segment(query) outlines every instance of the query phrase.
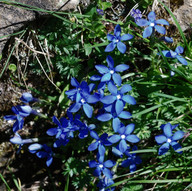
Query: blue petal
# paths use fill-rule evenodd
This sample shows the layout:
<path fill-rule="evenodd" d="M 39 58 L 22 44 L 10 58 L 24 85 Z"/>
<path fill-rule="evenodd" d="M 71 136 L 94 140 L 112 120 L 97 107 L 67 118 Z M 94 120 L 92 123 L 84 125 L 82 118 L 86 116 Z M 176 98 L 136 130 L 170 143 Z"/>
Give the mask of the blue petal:
<path fill-rule="evenodd" d="M 119 115 L 120 118 L 125 119 L 130 119 L 132 115 L 131 114 L 131 113 L 126 111 L 122 111 Z"/>
<path fill-rule="evenodd" d="M 117 47 L 120 52 L 124 54 L 126 51 L 126 45 L 120 41 L 117 43 Z"/>
<path fill-rule="evenodd" d="M 92 117 L 93 109 L 89 104 L 83 104 L 83 109 L 88 118 L 91 118 Z"/>
<path fill-rule="evenodd" d="M 133 124 L 130 124 L 126 126 L 125 135 L 129 135 L 130 134 L 134 131 L 135 127 L 135 124 L 131 123 Z"/>
<path fill-rule="evenodd" d="M 151 11 L 148 15 L 148 18 L 150 21 L 154 21 L 156 17 L 155 12 Z"/>
<path fill-rule="evenodd" d="M 172 128 L 170 123 L 168 123 L 164 126 L 163 131 L 166 137 L 171 137 L 172 135 Z"/>
<path fill-rule="evenodd" d="M 97 140 L 99 140 L 99 136 L 98 135 L 95 131 L 91 131 L 90 134 L 91 137 Z"/>
<path fill-rule="evenodd" d="M 98 152 L 99 154 L 99 158 L 103 158 L 104 160 L 105 152 L 105 147 L 101 144 L 99 144 Z"/>
<path fill-rule="evenodd" d="M 108 113 L 104 113 L 106 114 L 102 114 L 98 116 L 97 115 L 97 119 L 100 121 L 104 121 L 102 122 L 109 121 L 112 117 L 112 115 Z"/>
<path fill-rule="evenodd" d="M 101 174 L 101 170 L 98 166 L 94 171 L 93 174 L 94 176 L 99 177 Z"/>
<path fill-rule="evenodd" d="M 183 152 L 181 151 L 176 151 L 182 148 L 180 144 L 174 141 L 170 143 L 173 148 L 177 153 L 181 154 Z"/>
<path fill-rule="evenodd" d="M 90 103 L 95 103 L 99 101 L 99 96 L 97 95 L 89 95 L 87 99 L 87 102 Z"/>
<path fill-rule="evenodd" d="M 100 72 L 98 73 L 105 74 L 109 72 L 108 66 L 107 68 L 105 65 L 96 65 L 95 68 Z"/>
<path fill-rule="evenodd" d="M 184 52 L 184 48 L 180 46 L 178 46 L 177 48 L 176 46 L 175 52 L 179 53 L 177 54 L 182 54 Z"/>
<path fill-rule="evenodd" d="M 131 105 L 135 105 L 136 103 L 136 102 L 135 98 L 129 95 L 124 95 L 122 98 L 125 102 L 131 104 Z"/>
<path fill-rule="evenodd" d="M 113 69 L 114 65 L 114 61 L 112 57 L 108 55 L 106 60 L 108 64 L 108 67 L 112 69 Z"/>
<path fill-rule="evenodd" d="M 166 37 L 162 37 L 159 39 L 163 40 L 168 43 L 173 43 L 173 38 L 171 37 L 164 36 Z"/>
<path fill-rule="evenodd" d="M 108 140 L 109 142 L 114 143 L 118 142 L 121 138 L 120 135 L 113 135 L 109 137 Z"/>
<path fill-rule="evenodd" d="M 165 57 L 172 57 L 170 53 L 171 52 L 167 50 L 163 50 L 162 53 Z"/>
<path fill-rule="evenodd" d="M 120 75 L 116 73 L 115 72 L 112 76 L 114 82 L 119 86 L 121 86 L 121 84 L 122 80 Z"/>
<path fill-rule="evenodd" d="M 145 28 L 143 34 L 143 38 L 147 38 L 147 37 L 151 36 L 152 32 L 153 32 L 153 28 L 149 26 L 150 27 Z"/>
<path fill-rule="evenodd" d="M 114 50 L 116 46 L 117 45 L 113 42 L 110 43 L 110 45 L 109 43 L 105 49 L 105 52 L 110 52 Z"/>
<path fill-rule="evenodd" d="M 121 166 L 125 167 L 125 168 L 129 166 L 130 166 L 131 162 L 131 159 L 129 158 L 127 159 L 123 161 L 122 160 Z"/>
<path fill-rule="evenodd" d="M 52 129 L 48 129 L 46 133 L 50 136 L 53 136 L 57 134 L 57 128 L 50 128 Z"/>
<path fill-rule="evenodd" d="M 40 151 L 36 153 L 37 157 L 39 158 L 43 158 L 47 157 L 47 153 L 44 151 Z"/>
<path fill-rule="evenodd" d="M 95 142 L 90 145 L 89 144 L 88 150 L 91 151 L 96 150 L 99 144 L 97 140 L 96 142 Z"/>
<path fill-rule="evenodd" d="M 172 140 L 176 141 L 179 140 L 184 137 L 185 133 L 182 131 L 178 131 L 176 132 L 175 132 L 172 138 Z"/>
<path fill-rule="evenodd" d="M 115 106 L 115 110 L 118 116 L 121 112 L 122 112 L 124 108 L 124 104 L 121 100 L 117 100 Z"/>
<path fill-rule="evenodd" d="M 90 77 L 90 80 L 95 81 L 99 81 L 101 78 L 102 77 L 98 75 L 94 75 Z"/>
<path fill-rule="evenodd" d="M 13 115 L 7 115 L 3 117 L 5 118 L 4 119 L 9 121 L 10 120 L 16 120 L 17 118 L 17 116 Z"/>
<path fill-rule="evenodd" d="M 159 19 L 154 22 L 157 24 L 168 25 L 169 27 L 169 22 L 164 19 Z"/>
<path fill-rule="evenodd" d="M 119 118 L 114 118 L 113 121 L 113 128 L 114 132 L 117 132 L 120 127 L 120 122 Z"/>
<path fill-rule="evenodd" d="M 103 163 L 105 167 L 109 168 L 113 167 L 116 163 L 117 162 L 110 160 L 108 160 Z"/>
<path fill-rule="evenodd" d="M 161 144 L 167 141 L 167 138 L 163 135 L 159 135 L 155 136 L 155 139 L 158 144 Z"/>
<path fill-rule="evenodd" d="M 140 141 L 140 139 L 135 135 L 128 135 L 126 138 L 126 140 L 132 143 L 136 143 Z"/>
<path fill-rule="evenodd" d="M 130 168 L 130 172 L 134 172 L 136 169 L 136 164 L 131 164 L 129 168 Z"/>
<path fill-rule="evenodd" d="M 121 157 L 123 157 L 123 153 L 121 151 L 114 147 L 112 147 L 112 151 L 114 155 Z"/>
<path fill-rule="evenodd" d="M 110 170 L 106 168 L 104 168 L 103 173 L 106 177 L 111 178 L 112 178 L 112 175 Z"/>
<path fill-rule="evenodd" d="M 130 85 L 126 84 L 125 85 L 124 84 L 120 90 L 120 93 L 123 94 L 128 92 L 132 90 L 132 87 Z"/>
<path fill-rule="evenodd" d="M 107 73 L 103 75 L 101 79 L 101 82 L 106 82 L 110 80 L 111 78 L 111 74 L 109 73 Z"/>
<path fill-rule="evenodd" d="M 60 122 L 55 115 L 54 117 L 53 115 L 52 120 L 56 125 L 61 126 Z"/>
<path fill-rule="evenodd" d="M 117 88 L 113 83 L 109 82 L 108 85 L 108 90 L 109 90 L 111 94 L 116 95 L 117 93 Z"/>
<path fill-rule="evenodd" d="M 29 151 L 29 152 L 34 153 L 38 150 L 40 150 L 43 146 L 41 144 L 35 143 L 36 144 L 32 144 L 28 147 Z"/>
<path fill-rule="evenodd" d="M 109 96 L 106 96 L 100 99 L 101 102 L 105 104 L 112 104 L 116 99 L 116 97 L 112 95 L 107 95 Z"/>
<path fill-rule="evenodd" d="M 121 65 L 117 65 L 115 68 L 115 71 L 118 72 L 122 72 L 130 68 L 129 67 L 129 66 L 125 64 L 119 64 Z"/>
<path fill-rule="evenodd" d="M 98 163 L 94 160 L 90 161 L 89 162 L 89 167 L 91 168 L 95 168 L 96 167 Z"/>
<path fill-rule="evenodd" d="M 71 81 L 71 85 L 75 87 L 79 87 L 80 84 L 79 83 L 75 78 L 72 78 Z"/>
<path fill-rule="evenodd" d="M 188 65 L 187 61 L 186 60 L 186 59 L 179 55 L 176 56 L 176 57 L 180 63 L 184 65 Z"/>
<path fill-rule="evenodd" d="M 10 142 L 14 144 L 20 144 L 18 145 L 23 144 L 23 141 L 20 136 L 14 136 L 14 137 L 10 139 Z"/>
<path fill-rule="evenodd" d="M 120 40 L 123 41 L 131 40 L 133 37 L 133 35 L 129 34 L 125 34 L 121 36 Z"/>
<path fill-rule="evenodd" d="M 48 167 L 52 164 L 53 158 L 51 156 L 47 158 L 46 163 L 46 164 Z"/>
<path fill-rule="evenodd" d="M 148 26 L 149 24 L 149 22 L 145 19 L 140 19 L 135 23 L 139 26 Z"/>
<path fill-rule="evenodd" d="M 114 30 L 115 37 L 116 35 L 117 37 L 120 36 L 121 30 L 121 28 L 119 24 L 117 24 Z"/>
<path fill-rule="evenodd" d="M 107 38 L 109 41 L 113 41 L 113 40 L 115 37 L 113 35 L 109 34 L 107 34 Z"/>
<path fill-rule="evenodd" d="M 170 144 L 169 143 L 164 143 L 159 149 L 158 155 L 159 153 L 159 155 L 163 155 L 169 150 Z"/>
<path fill-rule="evenodd" d="M 74 104 L 70 106 L 69 111 L 70 112 L 76 112 L 81 108 L 81 104 L 79 103 L 74 103 Z"/>
<path fill-rule="evenodd" d="M 155 28 L 159 33 L 164 34 L 166 33 L 166 29 L 162 26 L 156 25 Z"/>
<path fill-rule="evenodd" d="M 128 148 L 127 145 L 126 141 L 124 140 L 125 139 L 121 140 L 119 144 L 119 148 L 122 153 L 124 153 L 127 149 Z"/>

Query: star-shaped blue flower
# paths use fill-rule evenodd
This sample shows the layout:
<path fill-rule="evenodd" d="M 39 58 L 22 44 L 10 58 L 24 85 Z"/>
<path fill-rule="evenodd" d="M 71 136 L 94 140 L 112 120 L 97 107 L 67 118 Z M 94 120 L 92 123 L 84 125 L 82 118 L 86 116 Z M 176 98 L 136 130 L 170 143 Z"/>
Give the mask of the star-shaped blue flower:
<path fill-rule="evenodd" d="M 185 58 L 184 58 L 179 54 L 182 54 L 184 52 L 184 48 L 180 46 L 176 47 L 175 51 L 169 50 L 171 51 L 167 50 L 163 50 L 162 52 L 165 57 L 177 59 L 181 64 L 186 65 L 188 64 Z"/>
<path fill-rule="evenodd" d="M 122 72 L 130 68 L 129 67 L 129 66 L 125 64 L 121 64 L 116 66 L 115 68 L 114 65 L 114 61 L 112 57 L 108 55 L 106 60 L 108 65 L 108 67 L 104 65 L 97 65 L 95 66 L 99 73 L 102 74 L 102 77 L 100 78 L 101 82 L 107 83 L 108 82 L 112 81 L 112 80 L 119 86 L 120 86 L 122 81 L 121 76 L 116 72 Z"/>
<path fill-rule="evenodd" d="M 120 41 L 124 41 L 131 40 L 133 37 L 133 35 L 129 34 L 125 34 L 121 36 L 121 28 L 119 24 L 117 25 L 116 26 L 114 30 L 114 35 L 108 34 L 107 37 L 108 40 L 112 42 L 105 48 L 105 52 L 110 52 L 114 50 L 117 45 L 118 50 L 122 53 L 124 54 L 126 51 L 126 45 Z"/>
<path fill-rule="evenodd" d="M 126 103 L 128 103 L 132 105 L 135 105 L 136 103 L 135 99 L 132 96 L 128 95 L 123 95 L 128 92 L 132 89 L 130 85 L 126 84 L 122 86 L 120 90 L 118 91 L 117 87 L 111 83 L 109 83 L 108 86 L 108 90 L 110 91 L 111 95 L 108 95 L 100 99 L 100 101 L 108 106 L 112 104 L 114 105 L 115 109 L 115 110 L 118 116 L 121 112 L 122 112 Z"/>
<path fill-rule="evenodd" d="M 169 123 L 168 123 L 162 127 L 163 133 L 165 134 L 155 136 L 155 139 L 158 144 L 163 144 L 159 149 L 158 155 L 159 153 L 159 155 L 163 155 L 169 150 L 170 146 L 171 145 L 176 152 L 181 153 L 182 153 L 182 151 L 178 151 L 176 150 L 181 149 L 181 145 L 178 143 L 176 142 L 179 140 L 184 137 L 184 132 L 182 131 L 176 131 L 173 135 L 172 131 L 174 127 Z"/>
<path fill-rule="evenodd" d="M 142 26 L 147 26 L 144 30 L 143 34 L 143 38 L 146 38 L 152 35 L 152 34 L 155 30 L 162 34 L 165 34 L 166 33 L 166 29 L 162 26 L 161 26 L 157 24 L 165 25 L 169 25 L 168 21 L 167 21 L 164 19 L 160 19 L 156 20 L 156 16 L 154 12 L 152 10 L 148 15 L 148 20 L 144 19 L 139 19 L 136 23 L 137 25 Z"/>

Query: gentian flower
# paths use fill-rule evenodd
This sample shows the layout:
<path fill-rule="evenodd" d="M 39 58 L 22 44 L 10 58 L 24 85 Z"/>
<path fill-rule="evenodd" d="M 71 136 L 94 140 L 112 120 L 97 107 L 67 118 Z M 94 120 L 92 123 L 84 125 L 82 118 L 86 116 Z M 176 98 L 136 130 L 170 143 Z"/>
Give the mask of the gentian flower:
<path fill-rule="evenodd" d="M 21 98 L 20 99 L 22 102 L 27 103 L 34 101 L 34 102 L 37 101 L 38 101 L 38 99 L 33 97 L 31 93 L 26 92 L 24 93 L 23 93 Z"/>
<path fill-rule="evenodd" d="M 152 32 L 153 34 L 156 29 L 159 33 L 164 34 L 166 33 L 166 29 L 162 26 L 158 25 L 159 24 L 165 25 L 169 25 L 168 21 L 164 20 L 166 19 L 161 19 L 155 20 L 156 18 L 156 16 L 154 12 L 152 10 L 148 15 L 148 20 L 144 19 L 139 19 L 136 23 L 137 25 L 142 26 L 147 26 L 144 30 L 143 34 L 143 38 L 146 38 L 152 35 Z"/>
<path fill-rule="evenodd" d="M 178 143 L 176 142 L 179 140 L 184 137 L 184 132 L 182 131 L 176 131 L 173 135 L 172 131 L 174 127 L 169 123 L 168 123 L 162 127 L 163 131 L 164 134 L 155 136 L 155 139 L 158 144 L 163 144 L 159 149 L 158 155 L 159 153 L 159 155 L 163 155 L 169 150 L 170 146 L 171 145 L 175 151 L 181 154 L 182 152 L 183 151 L 178 151 L 176 150 L 181 149 L 181 145 Z"/>
<path fill-rule="evenodd" d="M 135 135 L 131 134 L 134 130 L 135 126 L 134 124 L 130 124 L 126 126 L 125 127 L 122 123 L 120 127 L 118 127 L 117 131 L 119 134 L 120 135 L 115 134 L 109 137 L 108 140 L 108 141 L 112 143 L 116 143 L 119 142 L 119 149 L 123 154 L 128 148 L 126 141 L 133 143 L 136 143 L 140 141 L 140 139 Z"/>
<path fill-rule="evenodd" d="M 134 153 L 133 154 L 129 153 L 130 151 L 130 147 L 125 151 L 125 155 L 129 156 L 128 157 L 126 160 L 122 161 L 122 164 L 120 164 L 124 167 L 129 167 L 131 173 L 132 172 L 136 171 L 136 165 L 141 164 L 142 162 L 141 158 Z M 137 146 L 135 144 L 132 149 L 132 151 L 136 151 L 137 150 Z"/>
<path fill-rule="evenodd" d="M 108 89 L 112 95 L 108 95 L 100 99 L 101 102 L 108 105 L 108 106 L 112 104 L 115 106 L 115 110 L 118 116 L 123 110 L 126 102 L 132 105 L 135 105 L 136 103 L 135 99 L 132 96 L 128 95 L 124 95 L 124 93 L 126 93 L 130 91 L 132 89 L 130 85 L 126 84 L 122 86 L 120 90 L 118 91 L 117 87 L 111 83 L 108 84 Z"/>
<path fill-rule="evenodd" d="M 36 153 L 37 157 L 42 158 L 47 158 L 46 163 L 47 166 L 49 167 L 51 164 L 53 160 L 53 153 L 51 148 L 45 144 L 41 145 L 41 144 L 36 143 L 31 145 L 28 148 L 31 153 Z M 43 149 L 43 151 L 37 151 L 40 150 Z"/>
<path fill-rule="evenodd" d="M 13 125 L 13 131 L 14 133 L 23 128 L 24 121 L 24 117 L 26 117 L 30 115 L 33 111 L 31 107 L 27 105 L 22 105 L 24 106 L 17 105 L 19 106 L 14 106 L 13 105 L 12 110 L 16 115 L 10 115 L 4 116 L 4 119 L 9 121 L 16 120 L 14 124 Z"/>
<path fill-rule="evenodd" d="M 104 188 L 111 186 L 110 185 L 114 184 L 114 181 L 110 178 L 105 177 L 101 179 L 100 179 L 98 184 L 97 185 L 98 189 L 99 187 L 99 191 L 114 191 L 115 189 L 115 187 L 111 187 L 107 189 Z"/>
<path fill-rule="evenodd" d="M 135 22 L 139 22 L 137 21 L 142 18 L 142 14 L 140 10 L 138 9 L 134 10 L 136 9 L 132 9 L 131 13 L 129 14 L 134 18 Z"/>
<path fill-rule="evenodd" d="M 97 13 L 102 16 L 104 15 L 104 11 L 101 9 L 96 9 Z"/>
<path fill-rule="evenodd" d="M 171 37 L 164 36 L 159 39 L 162 40 L 168 43 L 173 43 L 173 38 Z"/>
<path fill-rule="evenodd" d="M 89 163 L 89 167 L 92 168 L 96 168 L 93 173 L 94 176 L 100 177 L 102 174 L 106 176 L 106 177 L 111 179 L 112 178 L 112 174 L 110 170 L 107 168 L 109 168 L 113 167 L 116 163 L 115 161 L 109 160 L 108 160 L 104 162 L 104 158 L 103 156 L 101 157 L 100 158 L 98 154 L 97 157 L 98 162 L 97 162 L 94 160 L 90 161 Z"/>
<path fill-rule="evenodd" d="M 163 50 L 162 52 L 164 56 L 170 58 L 174 58 L 178 60 L 181 64 L 186 65 L 188 64 L 185 58 L 184 58 L 179 54 L 182 54 L 184 52 L 184 48 L 180 46 L 176 47 L 175 51 L 169 50 L 171 51 L 167 50 Z"/>
<path fill-rule="evenodd" d="M 111 56 L 108 55 L 106 60 L 108 65 L 108 67 L 107 67 L 104 65 L 97 65 L 95 66 L 99 73 L 103 75 L 101 78 L 101 82 L 105 82 L 106 83 L 111 81 L 112 80 L 119 86 L 120 86 L 122 81 L 121 76 L 116 72 L 122 72 L 130 68 L 129 67 L 129 66 L 125 64 L 121 64 L 116 66 L 115 68 L 114 65 L 114 61 Z"/>
<path fill-rule="evenodd" d="M 114 35 L 108 34 L 107 37 L 108 40 L 112 42 L 105 48 L 105 52 L 110 52 L 114 50 L 117 45 L 118 50 L 122 53 L 124 54 L 126 51 L 126 45 L 120 41 L 124 41 L 131 40 L 133 37 L 133 35 L 129 34 L 125 34 L 121 36 L 121 28 L 119 24 L 117 25 L 116 26 L 114 30 Z"/>
<path fill-rule="evenodd" d="M 112 144 L 106 139 L 108 138 L 108 134 L 106 133 L 103 134 L 99 137 L 97 133 L 95 131 L 91 131 L 90 134 L 91 137 L 97 140 L 94 142 L 90 145 L 89 144 L 88 150 L 91 151 L 96 150 L 98 147 L 98 151 L 101 156 L 103 155 L 104 157 L 105 150 L 105 146 L 109 146 Z"/>

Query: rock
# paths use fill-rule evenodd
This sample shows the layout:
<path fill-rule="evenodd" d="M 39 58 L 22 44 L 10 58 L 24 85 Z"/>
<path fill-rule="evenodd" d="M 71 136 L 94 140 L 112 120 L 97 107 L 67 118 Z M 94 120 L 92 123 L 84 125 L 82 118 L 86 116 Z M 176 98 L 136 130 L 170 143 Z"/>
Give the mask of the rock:
<path fill-rule="evenodd" d="M 37 14 L 38 15 L 42 15 L 44 13 L 31 10 L 27 10 L 20 7 L 15 6 L 6 4 L 1 2 L 0 5 L 0 37 L 7 35 L 8 35 L 8 37 L 2 38 L 0 38 L 0 56 L 4 47 L 6 45 L 5 44 L 9 38 L 9 35 L 17 31 L 28 22 L 33 20 L 36 19 Z M 75 9 L 78 4 L 79 4 L 79 0 L 29 0 L 17 0 L 16 2 L 25 4 L 43 9 L 54 11 L 58 10 L 63 11 L 71 9 Z"/>

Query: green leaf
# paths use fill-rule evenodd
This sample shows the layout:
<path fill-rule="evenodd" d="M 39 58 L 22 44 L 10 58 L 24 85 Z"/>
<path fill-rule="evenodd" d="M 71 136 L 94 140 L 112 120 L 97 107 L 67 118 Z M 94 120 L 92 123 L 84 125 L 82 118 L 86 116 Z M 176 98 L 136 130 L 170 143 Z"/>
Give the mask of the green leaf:
<path fill-rule="evenodd" d="M 17 70 L 17 66 L 14 64 L 10 64 L 8 68 L 11 72 L 15 72 Z"/>
<path fill-rule="evenodd" d="M 91 44 L 89 43 L 84 45 L 85 51 L 85 55 L 88 56 L 91 54 L 92 50 Z"/>
<path fill-rule="evenodd" d="M 107 10 L 106 9 L 111 7 L 113 5 L 109 2 L 102 2 L 101 5 L 103 10 Z"/>

